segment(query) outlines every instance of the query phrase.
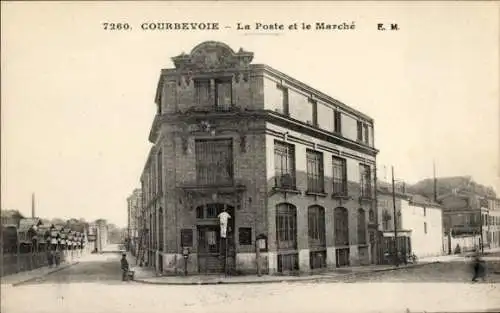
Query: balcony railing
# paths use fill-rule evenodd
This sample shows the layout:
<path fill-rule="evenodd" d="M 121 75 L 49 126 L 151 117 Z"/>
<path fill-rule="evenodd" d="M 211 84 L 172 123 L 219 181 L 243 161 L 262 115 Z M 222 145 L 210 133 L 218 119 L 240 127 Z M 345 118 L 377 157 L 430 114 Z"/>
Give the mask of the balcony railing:
<path fill-rule="evenodd" d="M 231 103 L 225 103 L 223 104 L 217 104 L 215 107 L 215 111 L 218 112 L 228 112 L 233 111 L 234 105 Z"/>
<path fill-rule="evenodd" d="M 361 184 L 360 193 L 360 198 L 367 199 L 372 199 L 373 193 L 372 194 L 372 189 L 370 184 Z"/>
<path fill-rule="evenodd" d="M 279 174 L 275 176 L 275 186 L 276 188 L 285 189 L 289 189 L 291 190 L 296 188 L 296 183 L 294 175 L 290 174 L 283 174 L 279 175 Z"/>

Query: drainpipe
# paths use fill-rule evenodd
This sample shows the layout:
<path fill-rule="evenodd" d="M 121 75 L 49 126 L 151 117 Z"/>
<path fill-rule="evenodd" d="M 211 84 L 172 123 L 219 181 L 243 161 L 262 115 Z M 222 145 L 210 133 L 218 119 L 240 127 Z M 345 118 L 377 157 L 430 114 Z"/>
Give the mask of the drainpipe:
<path fill-rule="evenodd" d="M 375 225 L 376 225 L 375 236 L 375 243 L 374 241 L 375 247 L 375 251 L 377 256 L 377 260 L 380 256 L 378 254 L 379 251 L 378 246 L 378 199 L 377 178 L 377 167 L 375 163 L 374 176 L 374 199 L 373 203 L 374 207 Z M 373 259 L 374 257 L 372 254 L 372 262 L 373 264 Z M 379 260 L 376 262 L 379 263 Z"/>

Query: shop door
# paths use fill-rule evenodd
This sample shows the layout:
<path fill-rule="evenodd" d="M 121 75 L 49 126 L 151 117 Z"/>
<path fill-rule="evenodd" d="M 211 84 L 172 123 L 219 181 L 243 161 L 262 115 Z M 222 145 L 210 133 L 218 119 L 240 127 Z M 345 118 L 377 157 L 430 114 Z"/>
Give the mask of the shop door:
<path fill-rule="evenodd" d="M 219 230 L 219 226 L 214 225 L 204 226 L 199 225 L 197 228 L 198 234 L 198 264 L 200 273 L 222 273 L 224 270 L 224 264 L 223 260 L 221 253 L 221 243 Z"/>

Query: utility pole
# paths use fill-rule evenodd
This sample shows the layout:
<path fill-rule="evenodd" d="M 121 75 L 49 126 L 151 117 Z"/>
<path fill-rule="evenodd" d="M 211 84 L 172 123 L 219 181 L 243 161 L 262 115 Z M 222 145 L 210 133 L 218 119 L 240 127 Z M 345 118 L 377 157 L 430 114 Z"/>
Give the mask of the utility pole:
<path fill-rule="evenodd" d="M 436 168 L 435 165 L 435 161 L 433 161 L 433 171 L 434 185 L 433 183 L 434 202 L 438 203 L 437 202 L 438 198 L 437 185 Z"/>
<path fill-rule="evenodd" d="M 479 209 L 480 213 L 480 245 L 481 253 L 484 254 L 484 244 L 483 239 L 484 241 L 483 234 L 483 225 L 484 221 L 483 220 L 483 216 L 481 207 L 481 205 Z"/>
<path fill-rule="evenodd" d="M 394 255 L 395 265 L 399 267 L 398 253 L 398 249 L 397 238 L 398 240 L 397 234 L 398 236 L 397 229 L 397 215 L 396 204 L 395 189 L 394 168 L 395 167 L 391 166 L 392 180 L 392 192 L 393 208 L 393 212 L 394 218 L 393 216 L 394 222 Z"/>

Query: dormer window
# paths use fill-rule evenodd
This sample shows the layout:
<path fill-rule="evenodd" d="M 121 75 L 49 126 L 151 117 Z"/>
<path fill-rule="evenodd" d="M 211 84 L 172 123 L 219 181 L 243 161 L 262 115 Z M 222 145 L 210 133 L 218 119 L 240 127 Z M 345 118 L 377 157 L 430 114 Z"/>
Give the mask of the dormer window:
<path fill-rule="evenodd" d="M 364 143 L 368 145 L 369 143 L 369 128 L 367 124 L 365 124 L 363 125 L 364 131 Z"/>
<path fill-rule="evenodd" d="M 279 107 L 279 111 L 283 114 L 288 116 L 290 115 L 289 108 L 289 96 L 288 89 L 282 85 L 281 84 L 277 84 L 277 88 L 280 90 L 281 94 L 281 104 L 277 104 L 281 107 Z"/>
<path fill-rule="evenodd" d="M 334 113 L 334 132 L 338 134 L 341 134 L 342 130 L 341 121 L 341 112 L 337 110 L 335 110 Z"/>
<path fill-rule="evenodd" d="M 363 125 L 361 121 L 357 121 L 357 141 L 361 142 L 363 139 Z"/>
<path fill-rule="evenodd" d="M 357 140 L 358 142 L 362 142 L 367 145 L 369 145 L 369 125 L 361 121 L 357 121 Z"/>
<path fill-rule="evenodd" d="M 309 102 L 311 106 L 312 115 L 311 118 L 312 119 L 311 121 L 312 125 L 317 127 L 318 125 L 318 105 L 316 100 L 310 99 L 309 98 Z"/>
<path fill-rule="evenodd" d="M 196 80 L 195 83 L 195 93 L 196 103 L 199 105 L 205 105 L 208 103 L 210 96 L 210 80 L 206 79 L 201 79 L 203 80 Z"/>
<path fill-rule="evenodd" d="M 232 103 L 232 83 L 231 79 L 219 79 L 215 81 L 216 87 L 216 102 L 215 106 L 217 111 L 228 111 L 231 109 Z"/>

